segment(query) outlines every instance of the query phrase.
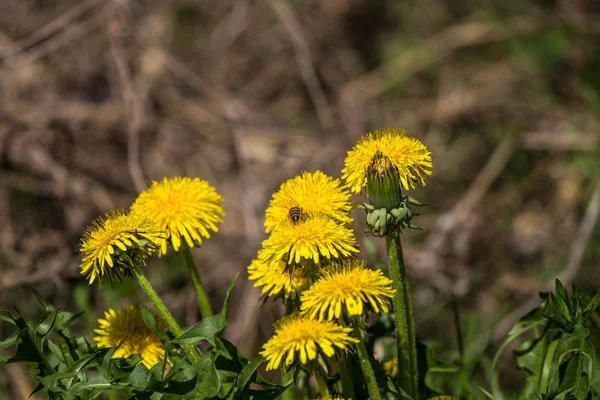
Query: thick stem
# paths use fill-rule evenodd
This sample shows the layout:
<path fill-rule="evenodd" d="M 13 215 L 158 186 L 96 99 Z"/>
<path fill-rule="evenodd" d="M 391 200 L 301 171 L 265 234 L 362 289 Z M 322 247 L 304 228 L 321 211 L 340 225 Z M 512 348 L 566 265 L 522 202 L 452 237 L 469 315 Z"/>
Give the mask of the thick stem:
<path fill-rule="evenodd" d="M 177 337 L 182 334 L 182 330 L 177 323 L 147 279 L 138 268 L 132 268 L 133 275 L 136 279 L 143 290 L 148 296 L 153 303 L 159 314 L 171 332 Z M 197 362 L 200 360 L 196 351 L 191 345 L 182 345 L 187 355 L 193 363 Z"/>
<path fill-rule="evenodd" d="M 357 346 L 360 364 L 368 391 L 371 400 L 381 400 L 382 398 L 377 383 L 367 350 L 364 342 L 364 338 L 362 332 L 356 323 L 354 329 L 354 333 L 356 338 L 360 340 Z"/>
<path fill-rule="evenodd" d="M 330 394 L 325 380 L 319 367 L 317 366 L 314 371 L 314 375 L 317 383 L 318 390 L 320 394 L 321 398 L 326 399 L 330 397 Z"/>
<path fill-rule="evenodd" d="M 191 278 L 192 282 L 197 298 L 199 306 L 200 311 L 204 319 L 209 317 L 213 315 L 207 296 L 202 283 L 196 266 L 189 247 L 186 243 L 183 243 L 180 250 L 183 255 L 185 263 Z"/>
<path fill-rule="evenodd" d="M 386 242 L 388 255 L 389 271 L 393 287 L 396 291 L 393 298 L 394 310 L 396 318 L 397 349 L 398 353 L 398 380 L 401 388 L 415 399 L 419 399 L 418 373 L 416 340 L 414 322 L 410 293 L 399 233 L 396 231 L 386 237 Z"/>

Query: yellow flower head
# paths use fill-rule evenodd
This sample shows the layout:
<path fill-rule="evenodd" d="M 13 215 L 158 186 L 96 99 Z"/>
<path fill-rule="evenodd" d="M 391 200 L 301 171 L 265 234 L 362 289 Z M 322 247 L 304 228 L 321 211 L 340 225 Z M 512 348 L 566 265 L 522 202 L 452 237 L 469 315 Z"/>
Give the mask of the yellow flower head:
<path fill-rule="evenodd" d="M 118 312 L 110 308 L 105 314 L 105 319 L 98 319 L 99 328 L 94 330 L 96 334 L 94 340 L 99 348 L 109 348 L 118 346 L 112 357 L 113 359 L 120 358 L 127 358 L 138 353 L 141 357 L 141 362 L 149 369 L 164 359 L 165 350 L 159 338 L 147 327 L 143 321 L 140 309 L 134 306 L 130 306 L 126 308 L 122 307 Z"/>
<path fill-rule="evenodd" d="M 302 214 L 320 213 L 342 223 L 350 223 L 352 219 L 349 214 L 351 206 L 349 193 L 341 187 L 340 179 L 334 179 L 320 171 L 312 172 L 307 172 L 288 180 L 281 185 L 278 191 L 274 193 L 266 211 L 265 226 L 268 234 L 282 222 L 290 219 L 291 210 L 297 209 Z"/>
<path fill-rule="evenodd" d="M 164 232 L 158 228 L 154 222 L 145 216 L 141 215 L 128 213 L 121 209 L 117 209 L 108 212 L 103 216 L 97 218 L 86 230 L 81 240 L 80 252 L 84 254 L 80 266 L 81 274 L 86 276 L 91 285 L 97 277 L 100 287 L 102 286 L 102 278 L 105 273 L 112 280 L 112 276 L 122 279 L 122 275 L 127 273 L 132 267 L 139 267 L 145 264 L 145 259 L 158 249 L 158 245 L 164 237 Z"/>
<path fill-rule="evenodd" d="M 352 345 L 359 341 L 350 336 L 352 329 L 343 327 L 333 322 L 327 321 L 323 322 L 306 318 L 296 314 L 292 314 L 283 318 L 276 323 L 274 336 L 268 342 L 263 345 L 263 350 L 260 354 L 268 361 L 266 370 L 277 369 L 283 360 L 286 367 L 290 367 L 298 357 L 301 364 L 306 364 L 310 361 L 315 360 L 318 354 L 328 357 L 332 357 L 337 353 L 348 351 Z"/>
<path fill-rule="evenodd" d="M 377 313 L 389 311 L 391 299 L 395 291 L 391 288 L 392 282 L 379 270 L 373 270 L 366 268 L 364 261 L 356 260 L 349 260 L 339 265 L 335 264 L 323 270 L 319 279 L 307 290 L 301 294 L 301 310 L 302 314 L 314 319 L 325 320 L 340 319 L 344 313 L 349 316 L 361 316 L 364 311 L 364 306 L 368 305 Z"/>
<path fill-rule="evenodd" d="M 150 187 L 141 193 L 139 195 L 131 207 L 132 212 L 139 212 L 147 215 L 158 224 L 161 228 L 166 230 L 168 235 L 160 244 L 159 257 L 167 253 L 167 241 L 169 237 L 175 251 L 178 251 L 181 245 L 181 237 L 183 237 L 189 247 L 193 247 L 195 243 L 202 244 L 202 237 L 210 238 L 209 230 L 218 231 L 216 224 L 222 222 L 221 216 L 224 216 L 224 211 L 220 205 L 223 201 L 221 197 L 209 183 L 198 178 L 182 177 L 177 177 L 170 179 L 164 178 L 162 182 L 153 181 Z"/>
<path fill-rule="evenodd" d="M 324 257 L 329 259 L 349 256 L 353 253 L 358 252 L 356 240 L 352 231 L 343 225 L 321 214 L 305 215 L 299 222 L 285 221 L 280 224 L 262 244 L 263 248 L 262 254 L 263 260 L 271 266 L 285 260 L 288 265 L 297 264 L 304 260 L 312 260 L 316 265 Z"/>
<path fill-rule="evenodd" d="M 309 283 L 308 271 L 303 268 L 286 269 L 286 263 L 282 261 L 270 266 L 262 260 L 259 255 L 259 258 L 253 260 L 247 268 L 250 280 L 255 280 L 254 287 L 262 286 L 262 293 L 267 296 L 275 296 L 282 295 L 287 299 L 293 299 L 298 298 L 300 293 L 308 287 Z"/>
<path fill-rule="evenodd" d="M 432 165 L 431 154 L 423 144 L 417 139 L 407 136 L 405 130 L 391 128 L 380 131 L 370 132 L 363 136 L 348 154 L 345 160 L 345 166 L 342 172 L 347 185 L 351 191 L 358 194 L 367 183 L 367 171 L 376 155 L 384 157 L 396 168 L 401 182 L 405 189 L 415 188 L 415 182 L 425 187 L 425 178 L 432 175 L 431 169 Z"/>
<path fill-rule="evenodd" d="M 393 378 L 397 376 L 398 372 L 398 362 L 397 358 L 393 358 L 393 359 L 386 361 L 383 363 L 383 367 L 387 375 L 388 375 Z"/>

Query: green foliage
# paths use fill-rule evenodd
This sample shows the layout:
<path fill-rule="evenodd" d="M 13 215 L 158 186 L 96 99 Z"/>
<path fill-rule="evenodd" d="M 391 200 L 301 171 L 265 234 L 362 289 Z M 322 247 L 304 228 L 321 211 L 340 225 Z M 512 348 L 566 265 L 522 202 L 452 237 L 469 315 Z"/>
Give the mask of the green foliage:
<path fill-rule="evenodd" d="M 267 382 L 257 371 L 264 361 L 260 358 L 250 361 L 243 357 L 233 344 L 220 337 L 227 324 L 227 306 L 235 280 L 230 285 L 221 312 L 196 324 L 177 338 L 160 330 L 155 315 L 148 310 L 142 309 L 143 322 L 161 339 L 166 350 L 167 358 L 149 369 L 141 363 L 141 357 L 137 355 L 126 359 L 112 359 L 116 348 L 100 349 L 84 335 L 76 336 L 72 325 L 84 312 L 73 313 L 60 310 L 47 303 L 41 295 L 33 291 L 43 312 L 36 320 L 29 321 L 17 310 L 15 315 L 7 311 L 0 311 L 0 321 L 14 326 L 17 330 L 0 342 L 0 350 L 16 346 L 16 351 L 13 355 L 0 358 L 0 366 L 17 362 L 33 363 L 38 372 L 34 376 L 38 384 L 32 394 L 45 391 L 49 399 L 94 399 L 116 389 L 125 393 L 132 399 L 198 399 L 259 400 L 274 399 L 288 387 Z M 210 345 L 200 356 L 198 362 L 191 362 L 178 347 L 182 343 L 197 344 L 206 342 Z M 250 388 L 251 383 L 259 385 L 264 389 Z"/>
<path fill-rule="evenodd" d="M 493 373 L 500 355 L 508 344 L 518 337 L 527 334 L 531 337 L 522 342 L 513 352 L 517 368 L 526 374 L 525 384 L 518 399 L 534 399 L 547 400 L 570 399 L 580 400 L 597 398 L 598 394 L 593 388 L 591 381 L 598 378 L 595 374 L 595 354 L 589 327 L 592 315 L 600 305 L 600 292 L 592 297 L 586 294 L 578 293 L 574 288 L 570 296 L 560 281 L 556 280 L 555 293 L 541 293 L 544 303 L 520 319 L 511 331 L 497 353 L 492 366 Z M 498 388 L 494 387 L 494 398 L 505 398 Z"/>

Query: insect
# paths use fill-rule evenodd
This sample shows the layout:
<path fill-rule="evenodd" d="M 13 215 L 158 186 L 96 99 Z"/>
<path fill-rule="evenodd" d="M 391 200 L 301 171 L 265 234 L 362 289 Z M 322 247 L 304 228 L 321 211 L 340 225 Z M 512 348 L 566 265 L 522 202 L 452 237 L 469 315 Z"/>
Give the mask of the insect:
<path fill-rule="evenodd" d="M 301 208 L 299 207 L 293 207 L 289 209 L 289 211 L 288 215 L 293 222 L 298 222 L 300 219 L 302 212 Z"/>

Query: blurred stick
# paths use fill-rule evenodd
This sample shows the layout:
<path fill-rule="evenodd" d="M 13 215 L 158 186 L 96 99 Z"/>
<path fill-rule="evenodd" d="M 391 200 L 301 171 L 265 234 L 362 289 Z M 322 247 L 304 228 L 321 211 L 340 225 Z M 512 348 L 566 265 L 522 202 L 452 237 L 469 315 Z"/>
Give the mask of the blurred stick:
<path fill-rule="evenodd" d="M 113 0 L 111 4 L 114 17 L 109 23 L 108 29 L 110 42 L 111 54 L 117 70 L 121 90 L 124 103 L 131 116 L 128 120 L 127 143 L 127 154 L 128 166 L 131 177 L 137 192 L 140 192 L 147 188 L 142 169 L 140 159 L 140 131 L 143 125 L 144 113 L 143 103 L 135 90 L 120 35 L 124 28 L 124 8 L 127 6 L 123 0 Z"/>
<path fill-rule="evenodd" d="M 348 83 L 341 90 L 341 99 L 350 106 L 363 104 L 380 95 L 395 85 L 409 78 L 449 56 L 460 48 L 503 40 L 509 37 L 534 32 L 540 24 L 528 18 L 517 17 L 510 20 L 501 26 L 487 22 L 474 21 L 451 26 L 432 38 L 423 41 L 401 53 L 394 59 L 378 68 Z"/>
<path fill-rule="evenodd" d="M 35 45 L 45 40 L 67 26 L 74 20 L 78 18 L 94 7 L 98 0 L 86 0 L 74 6 L 66 12 L 61 14 L 44 26 L 25 37 L 0 46 L 0 54 L 3 58 L 10 57 Z"/>
<path fill-rule="evenodd" d="M 315 109 L 318 118 L 323 131 L 328 132 L 335 132 L 335 122 L 331 111 L 332 109 L 319 82 L 317 74 L 314 67 L 309 47 L 301 26 L 295 17 L 292 8 L 282 0 L 269 0 L 269 4 L 277 14 L 281 21 L 283 26 L 290 38 L 294 47 L 296 59 L 301 75 Z"/>

